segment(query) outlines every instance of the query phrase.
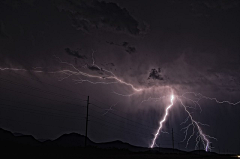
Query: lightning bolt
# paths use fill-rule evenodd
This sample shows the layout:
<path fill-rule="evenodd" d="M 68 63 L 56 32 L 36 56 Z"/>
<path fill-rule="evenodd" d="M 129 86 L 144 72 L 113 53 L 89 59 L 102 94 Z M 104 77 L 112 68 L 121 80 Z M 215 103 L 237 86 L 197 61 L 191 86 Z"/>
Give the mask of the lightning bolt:
<path fill-rule="evenodd" d="M 164 123 L 168 115 L 168 111 L 173 105 L 174 96 L 172 93 L 171 97 L 170 102 L 171 100 L 171 104 L 166 108 L 164 117 L 163 118 L 159 123 L 159 127 L 157 131 L 154 136 L 154 138 L 150 147 L 151 147 L 152 149 L 155 144 L 155 142 L 158 136 L 160 131 L 161 131 L 163 123 Z"/>
<path fill-rule="evenodd" d="M 186 92 L 181 96 L 187 98 L 183 95 L 190 94 L 192 94 L 196 97 L 198 97 L 197 100 L 191 100 L 196 103 L 197 103 L 202 99 L 212 100 L 219 104 L 223 104 L 226 103 L 230 105 L 236 105 L 240 104 L 240 101 L 234 103 L 229 101 L 222 101 L 216 100 L 218 99 L 214 97 L 212 98 L 213 97 L 208 97 L 201 94 L 201 93 L 190 92 Z"/>
<path fill-rule="evenodd" d="M 189 129 L 190 126 L 194 127 L 193 128 L 192 133 L 189 138 L 188 137 L 186 148 L 191 138 L 194 136 L 195 132 L 195 126 L 197 129 L 199 134 L 196 139 L 197 143 L 195 147 L 196 147 L 199 141 L 200 140 L 197 140 L 199 138 L 200 138 L 205 148 L 205 151 L 211 151 L 210 143 L 211 143 L 208 138 L 211 138 L 217 140 L 217 139 L 208 135 L 204 134 L 200 126 L 198 125 L 202 124 L 200 125 L 205 125 L 207 124 L 203 124 L 194 120 L 192 115 L 191 114 L 187 109 L 187 108 L 184 104 L 180 98 L 177 98 L 180 102 L 182 106 L 183 106 L 185 111 L 187 112 L 188 116 L 186 120 L 182 123 L 180 124 L 185 124 L 190 118 L 191 122 L 188 126 L 182 129 L 185 129 L 185 137 L 183 141 L 182 142 L 186 140 L 187 133 Z"/>
<path fill-rule="evenodd" d="M 116 76 L 113 72 L 106 69 L 102 68 L 95 64 L 95 61 L 93 57 L 94 51 L 92 54 L 92 65 L 88 66 L 88 68 L 94 68 L 100 71 L 103 71 L 110 75 L 104 76 L 94 75 L 83 72 L 79 69 L 74 66 L 73 64 L 63 61 L 58 57 L 56 55 L 55 57 L 60 63 L 65 64 L 73 68 L 76 71 L 67 70 L 63 70 L 58 72 L 67 75 L 66 77 L 61 80 L 68 78 L 73 75 L 81 75 L 85 77 L 94 78 L 96 78 L 102 80 L 104 79 L 115 80 L 115 82 L 93 82 L 89 80 L 84 79 L 76 80 L 74 80 L 81 83 L 84 82 L 88 82 L 92 84 L 110 84 L 119 83 L 123 84 L 127 86 L 130 86 L 134 91 L 139 92 L 143 90 L 142 88 L 137 88 L 133 86 L 133 84 L 126 82 Z M 86 66 L 85 64 L 84 66 Z"/>
<path fill-rule="evenodd" d="M 106 115 L 109 111 L 113 111 L 114 109 L 112 107 L 116 106 L 119 102 L 117 102 L 117 103 L 109 107 L 111 108 L 108 109 L 104 109 L 107 111 L 103 114 L 101 115 Z"/>

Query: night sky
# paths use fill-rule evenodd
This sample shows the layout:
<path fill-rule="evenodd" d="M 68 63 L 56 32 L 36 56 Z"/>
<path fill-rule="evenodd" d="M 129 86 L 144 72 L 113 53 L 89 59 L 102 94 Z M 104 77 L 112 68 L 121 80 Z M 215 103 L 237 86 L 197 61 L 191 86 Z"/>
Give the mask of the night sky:
<path fill-rule="evenodd" d="M 65 133 L 77 132 L 84 135 L 87 100 L 87 96 L 90 96 L 88 137 L 95 142 L 102 142 L 120 140 L 138 146 L 149 147 L 167 107 L 170 103 L 171 89 L 176 97 L 188 92 L 200 93 L 206 97 L 215 98 L 219 101 L 228 101 L 236 104 L 240 99 L 240 0 L 202 0 L 196 1 L 184 0 L 63 0 L 0 0 L 0 127 L 13 132 L 32 135 L 38 139 L 55 139 Z M 215 137 L 217 140 L 210 138 L 214 151 L 223 153 L 227 152 L 235 153 L 240 152 L 240 104 L 233 105 L 227 103 L 219 104 L 214 100 L 202 99 L 198 102 L 201 107 L 182 97 L 184 104 L 195 108 L 188 108 L 195 120 L 205 124 L 201 126 L 205 134 Z M 172 147 L 171 132 L 173 127 L 175 142 L 175 147 L 185 150 L 194 150 L 196 142 L 196 136 L 191 138 L 187 147 L 185 148 L 187 141 L 181 142 L 185 138 L 184 129 L 189 123 L 181 124 L 188 116 L 180 102 L 176 99 L 173 106 L 169 111 L 169 115 L 163 126 L 163 131 L 155 142 L 162 147 Z M 89 75 L 101 77 L 103 78 L 88 77 L 82 74 L 76 74 L 76 71 L 81 71 Z M 107 79 L 113 74 L 124 83 L 119 82 L 115 79 Z M 198 97 L 187 93 L 186 97 L 193 99 Z M 134 88 L 142 90 L 138 92 L 125 83 L 131 84 Z M 188 138 L 191 133 L 193 129 L 189 129 Z M 151 99 L 164 97 L 158 100 Z M 60 72 L 64 70 L 69 72 Z"/>

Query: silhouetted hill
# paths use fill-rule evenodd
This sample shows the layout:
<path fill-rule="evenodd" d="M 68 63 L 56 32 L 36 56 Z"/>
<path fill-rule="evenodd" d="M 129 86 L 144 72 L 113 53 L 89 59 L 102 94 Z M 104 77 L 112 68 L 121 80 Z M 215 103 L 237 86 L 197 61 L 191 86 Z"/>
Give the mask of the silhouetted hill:
<path fill-rule="evenodd" d="M 25 134 L 19 133 L 13 133 L 14 136 L 23 136 Z"/>
<path fill-rule="evenodd" d="M 148 148 L 136 146 L 134 146 L 128 143 L 125 143 L 121 141 L 117 140 L 118 141 L 113 141 L 109 142 L 99 143 L 95 144 L 97 147 L 107 149 L 114 149 L 112 148 L 124 149 L 129 150 L 133 152 L 146 151 L 150 149 Z"/>
<path fill-rule="evenodd" d="M 195 150 L 188 153 L 195 154 L 208 155 L 217 155 L 217 153 L 213 152 L 207 152 L 203 150 Z"/>
<path fill-rule="evenodd" d="M 33 136 L 29 135 L 23 135 L 19 133 L 14 133 L 14 134 L 9 131 L 0 128 L 0 142 L 1 150 L 2 154 L 9 156 L 6 158 L 21 158 L 19 157 L 28 158 L 44 158 L 48 157 L 53 158 L 120 158 L 129 159 L 135 158 L 139 159 L 144 158 L 144 159 L 151 158 L 211 158 L 230 158 L 230 156 L 224 155 L 219 155 L 215 153 L 210 153 L 203 151 L 197 151 L 187 152 L 169 148 L 156 148 L 152 149 L 143 147 L 134 146 L 128 143 L 125 143 L 119 140 L 110 142 L 100 143 L 96 143 L 87 138 L 88 147 L 84 149 L 85 136 L 75 133 L 65 134 L 61 136 L 55 140 L 47 140 L 43 142 L 36 140 Z"/>
<path fill-rule="evenodd" d="M 65 134 L 61 136 L 55 140 L 51 141 L 54 143 L 59 146 L 68 147 L 84 147 L 85 140 L 85 136 L 75 133 L 71 133 L 69 134 Z M 87 144 L 92 146 L 96 144 L 95 143 L 91 141 L 91 140 L 87 138 Z"/>
<path fill-rule="evenodd" d="M 23 145 L 40 146 L 41 144 L 41 142 L 37 140 L 32 136 L 30 135 L 26 135 L 14 136 L 14 134 L 9 131 L 5 130 L 4 130 L 0 128 L 0 138 L 1 144 L 4 143 L 6 145 L 13 145 L 18 144 L 19 146 L 19 144 Z"/>

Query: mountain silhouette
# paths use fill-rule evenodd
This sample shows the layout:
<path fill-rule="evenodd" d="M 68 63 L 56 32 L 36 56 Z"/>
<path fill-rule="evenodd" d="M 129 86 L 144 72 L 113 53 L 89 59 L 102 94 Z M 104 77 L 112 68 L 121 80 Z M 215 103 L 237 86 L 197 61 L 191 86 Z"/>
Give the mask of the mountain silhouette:
<path fill-rule="evenodd" d="M 0 142 L 1 150 L 2 154 L 9 156 L 6 158 L 21 158 L 19 157 L 28 158 L 44 158 L 48 157 L 55 158 L 122 158 L 126 159 L 134 157 L 139 159 L 144 158 L 159 158 L 159 155 L 164 158 L 199 158 L 228 158 L 232 156 L 228 155 L 219 155 L 215 153 L 211 153 L 203 151 L 204 150 L 187 152 L 175 149 L 167 148 L 153 148 L 153 149 L 131 145 L 131 144 L 120 141 L 119 140 L 115 141 L 100 143 L 96 143 L 87 138 L 87 147 L 84 146 L 85 140 L 85 136 L 80 134 L 74 133 L 65 134 L 54 140 L 46 140 L 40 141 L 36 139 L 30 135 L 24 135 L 20 133 L 13 133 L 9 131 L 0 128 Z"/>

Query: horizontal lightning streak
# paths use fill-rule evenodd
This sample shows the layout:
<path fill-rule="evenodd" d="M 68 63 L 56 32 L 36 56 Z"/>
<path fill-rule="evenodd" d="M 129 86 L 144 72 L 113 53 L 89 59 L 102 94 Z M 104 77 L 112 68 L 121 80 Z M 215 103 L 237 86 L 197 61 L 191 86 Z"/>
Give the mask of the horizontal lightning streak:
<path fill-rule="evenodd" d="M 205 99 L 212 100 L 216 102 L 217 103 L 221 104 L 226 103 L 230 105 L 236 105 L 240 104 L 240 101 L 238 101 L 234 103 L 226 100 L 222 101 L 220 101 L 216 98 L 215 97 L 211 98 L 213 97 L 208 97 L 201 94 L 201 93 L 190 92 L 186 92 L 181 96 L 185 97 L 183 96 L 187 94 L 192 94 L 196 97 L 200 96 L 198 97 L 200 98 L 196 101 L 193 101 L 197 103 L 198 102 L 202 99 L 204 98 Z"/>

